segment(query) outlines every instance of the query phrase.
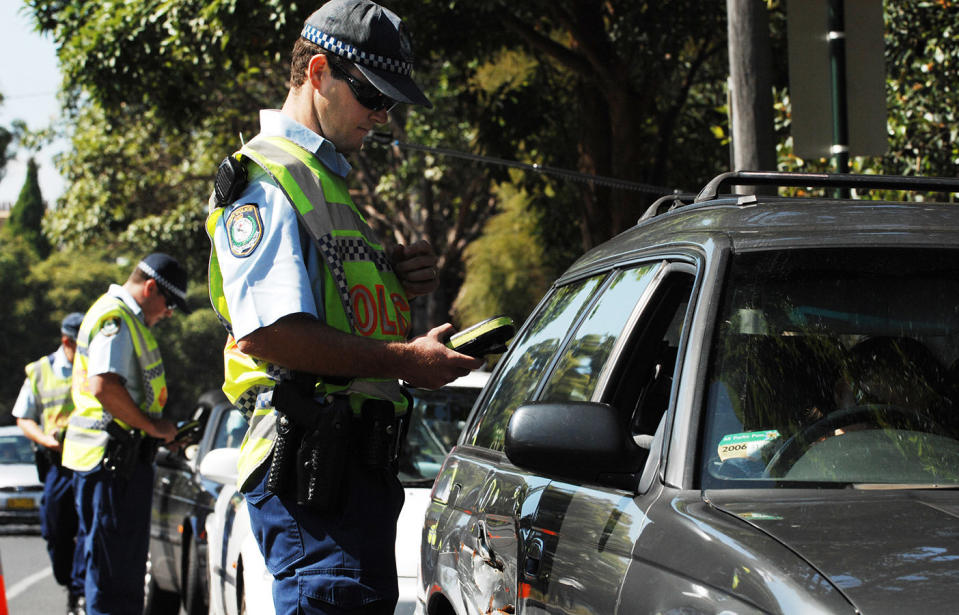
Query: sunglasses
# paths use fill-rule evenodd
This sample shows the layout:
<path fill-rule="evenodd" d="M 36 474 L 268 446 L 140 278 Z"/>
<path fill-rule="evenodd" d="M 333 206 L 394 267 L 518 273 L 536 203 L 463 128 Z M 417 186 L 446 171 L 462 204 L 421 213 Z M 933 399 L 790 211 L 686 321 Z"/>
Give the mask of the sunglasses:
<path fill-rule="evenodd" d="M 158 284 L 157 286 L 161 294 L 164 298 L 165 302 L 165 306 L 168 310 L 173 311 L 177 308 L 177 305 L 174 298 L 161 286 Z"/>
<path fill-rule="evenodd" d="M 383 110 L 389 111 L 398 104 L 398 102 L 383 94 L 368 82 L 362 81 L 356 78 L 335 62 L 328 62 L 334 77 L 338 78 L 346 82 L 357 101 L 372 112 Z"/>

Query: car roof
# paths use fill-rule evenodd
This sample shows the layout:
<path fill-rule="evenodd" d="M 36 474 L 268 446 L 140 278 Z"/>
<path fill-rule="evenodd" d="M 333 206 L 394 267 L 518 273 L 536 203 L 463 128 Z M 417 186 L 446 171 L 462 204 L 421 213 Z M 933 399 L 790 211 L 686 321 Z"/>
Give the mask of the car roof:
<path fill-rule="evenodd" d="M 20 427 L 16 425 L 11 426 L 4 426 L 0 427 L 0 436 L 18 435 L 26 437 Z"/>
<path fill-rule="evenodd" d="M 891 246 L 899 247 L 936 246 L 959 247 L 959 208 L 956 204 L 928 202 L 897 202 L 868 200 L 739 196 L 726 196 L 701 203 L 689 204 L 640 221 L 636 226 L 589 251 L 572 265 L 562 279 L 574 277 L 586 270 L 639 256 L 649 249 L 681 244 L 701 246 L 720 240 L 729 244 L 734 251 L 767 248 Z"/>

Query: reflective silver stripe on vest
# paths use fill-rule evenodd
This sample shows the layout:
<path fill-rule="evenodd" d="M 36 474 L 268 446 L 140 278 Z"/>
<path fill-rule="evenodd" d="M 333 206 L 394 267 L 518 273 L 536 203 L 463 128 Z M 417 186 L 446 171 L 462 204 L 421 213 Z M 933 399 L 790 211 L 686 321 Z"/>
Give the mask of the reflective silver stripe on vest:
<path fill-rule="evenodd" d="M 69 431 L 69 440 L 73 443 L 97 447 L 105 445 L 109 438 L 107 432 L 101 430 L 92 432 L 84 431 L 74 429 Z"/>
<path fill-rule="evenodd" d="M 270 439 L 275 443 L 274 435 L 276 432 L 276 414 L 272 411 L 266 414 L 253 416 L 248 430 L 248 438 L 253 439 Z"/>
<path fill-rule="evenodd" d="M 105 430 L 107 425 L 114 419 L 104 408 L 102 418 L 98 419 L 76 415 L 72 415 L 69 420 L 69 425 L 82 429 Z M 71 438 L 73 437 L 71 433 Z"/>
<path fill-rule="evenodd" d="M 51 391 L 50 393 L 56 396 L 48 399 L 45 396 L 41 402 L 41 406 L 43 410 L 56 406 L 62 406 L 71 400 L 70 392 L 70 388 L 68 387 L 61 390 Z"/>

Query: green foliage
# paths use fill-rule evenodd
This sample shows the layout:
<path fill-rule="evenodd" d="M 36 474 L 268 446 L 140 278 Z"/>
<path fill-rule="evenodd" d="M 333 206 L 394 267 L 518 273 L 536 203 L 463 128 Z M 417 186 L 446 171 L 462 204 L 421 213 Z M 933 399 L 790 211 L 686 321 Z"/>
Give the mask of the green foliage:
<path fill-rule="evenodd" d="M 195 407 L 194 402 L 204 391 L 221 387 L 223 380 L 223 349 L 227 334 L 211 308 L 197 309 L 188 316 L 178 312 L 171 318 L 163 320 L 155 327 L 154 334 L 160 347 L 165 366 L 169 395 L 165 416 L 174 420 L 186 419 Z M 191 292 L 191 305 L 198 305 Z"/>
<path fill-rule="evenodd" d="M 95 299 L 106 290 L 109 282 L 120 279 L 119 268 L 105 254 L 89 251 L 78 253 L 57 253 L 42 261 L 22 237 L 5 234 L 0 241 L 0 294 L 5 298 L 0 304 L 0 345 L 7 350 L 0 357 L 0 369 L 12 376 L 0 383 L 0 416 L 6 416 L 12 408 L 22 382 L 23 369 L 26 364 L 54 351 L 59 343 L 59 324 L 68 313 L 76 311 L 85 312 Z"/>
<path fill-rule="evenodd" d="M 49 253 L 50 247 L 42 232 L 42 221 L 46 207 L 42 197 L 38 179 L 38 166 L 34 158 L 30 158 L 27 165 L 27 171 L 24 183 L 5 227 L 5 232 L 22 237 L 41 258 Z"/>
<path fill-rule="evenodd" d="M 950 0 L 939 1 L 889 2 L 884 3 L 886 24 L 887 101 L 889 121 L 890 151 L 880 162 L 885 173 L 954 176 L 959 172 L 959 64 L 959 50 L 955 43 L 959 30 L 959 4 Z"/>
<path fill-rule="evenodd" d="M 517 323 L 523 323 L 547 289 L 556 273 L 546 266 L 542 247 L 536 237 L 537 216 L 529 210 L 529 196 L 512 184 L 501 184 L 495 190 L 501 211 L 486 223 L 483 235 L 466 249 L 467 274 L 454 306 L 456 321 L 463 326 L 500 314 L 508 315 Z"/>

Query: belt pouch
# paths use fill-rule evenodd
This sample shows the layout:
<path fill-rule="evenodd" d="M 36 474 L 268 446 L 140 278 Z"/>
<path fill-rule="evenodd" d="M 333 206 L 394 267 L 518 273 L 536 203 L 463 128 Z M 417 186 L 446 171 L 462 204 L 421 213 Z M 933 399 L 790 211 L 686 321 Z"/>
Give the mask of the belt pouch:
<path fill-rule="evenodd" d="M 316 404 L 317 419 L 315 428 L 308 431 L 302 439 L 297 454 L 297 503 L 318 512 L 333 512 L 339 508 L 343 493 L 343 480 L 350 462 L 350 447 L 352 424 L 352 411 L 346 398 L 336 398 L 329 404 Z"/>
<path fill-rule="evenodd" d="M 360 439 L 358 443 L 360 462 L 366 466 L 382 468 L 387 467 L 392 463 L 398 438 L 393 404 L 380 400 L 366 400 L 362 406 L 360 422 Z"/>

